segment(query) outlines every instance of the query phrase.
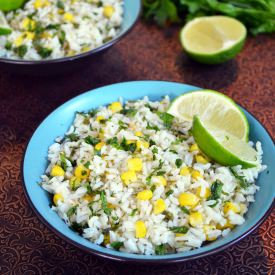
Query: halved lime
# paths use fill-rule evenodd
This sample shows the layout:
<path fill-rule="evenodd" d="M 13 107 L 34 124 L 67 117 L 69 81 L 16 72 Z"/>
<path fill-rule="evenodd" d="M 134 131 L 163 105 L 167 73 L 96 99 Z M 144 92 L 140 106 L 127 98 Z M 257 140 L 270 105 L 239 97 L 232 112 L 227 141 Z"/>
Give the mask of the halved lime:
<path fill-rule="evenodd" d="M 182 29 L 180 35 L 180 39 L 183 47 L 188 55 L 195 60 L 202 63 L 211 64 L 216 64 L 224 62 L 235 57 L 241 50 L 244 44 L 247 33 L 246 28 L 239 20 L 225 16 L 208 16 L 206 17 L 202 17 L 196 18 L 187 23 Z"/>
<path fill-rule="evenodd" d="M 4 11 L 6 11 L 4 12 L 9 11 L 17 9 L 21 7 L 25 1 L 26 0 L 0 0 L 0 10 Z"/>
<path fill-rule="evenodd" d="M 249 133 L 249 125 L 246 117 L 242 110 L 238 106 L 232 99 L 228 97 L 221 93 L 211 90 L 200 90 L 184 94 L 176 98 L 171 104 L 168 111 L 170 114 L 188 121 L 192 122 L 195 115 L 199 115 L 202 120 L 208 122 L 213 125 L 217 128 L 237 137 L 240 139 L 247 141 Z"/>
<path fill-rule="evenodd" d="M 242 165 L 244 168 L 248 168 L 257 166 L 257 152 L 246 142 L 222 130 L 218 129 L 214 126 L 206 122 L 203 122 L 198 116 L 194 116 L 193 125 L 193 134 L 194 138 L 202 152 L 212 159 L 219 163 L 223 165 L 230 166 Z"/>
<path fill-rule="evenodd" d="M 12 30 L 9 26 L 5 18 L 5 14 L 4 16 L 3 12 L 0 11 L 0 35 L 7 35 L 11 33 L 12 31 Z"/>

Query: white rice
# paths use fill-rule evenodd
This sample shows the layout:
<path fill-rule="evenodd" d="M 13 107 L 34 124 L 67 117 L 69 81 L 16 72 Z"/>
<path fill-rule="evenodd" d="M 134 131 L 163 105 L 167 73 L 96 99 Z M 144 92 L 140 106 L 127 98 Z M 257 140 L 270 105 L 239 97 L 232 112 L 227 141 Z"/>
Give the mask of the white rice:
<path fill-rule="evenodd" d="M 119 243 L 119 247 L 114 247 L 122 251 L 147 255 L 153 254 L 181 252 L 200 247 L 207 241 L 213 241 L 228 234 L 232 228 L 245 222 L 245 214 L 248 210 L 249 203 L 254 201 L 254 194 L 260 188 L 254 184 L 258 175 L 265 167 L 261 165 L 262 148 L 259 142 L 256 143 L 259 164 L 257 168 L 243 169 L 239 166 L 233 168 L 236 174 L 244 178 L 247 187 L 243 186 L 233 174 L 229 167 L 224 167 L 212 162 L 204 164 L 196 162 L 196 155 L 203 155 L 199 150 L 190 152 L 190 147 L 195 143 L 190 131 L 191 123 L 174 118 L 171 126 L 166 127 L 158 112 L 165 112 L 170 102 L 167 96 L 161 102 L 150 102 L 147 98 L 133 102 L 126 102 L 122 110 L 133 109 L 137 112 L 132 116 L 118 112 L 113 113 L 109 107 L 101 107 L 91 114 L 81 113 L 76 114 L 75 120 L 64 138 L 59 138 L 49 149 L 49 165 L 45 173 L 42 177 L 42 187 L 49 192 L 61 197 L 53 208 L 68 225 L 73 227 L 81 232 L 83 237 L 99 245 L 114 249 L 112 245 Z M 136 173 L 137 179 L 126 185 L 121 178 L 122 173 L 127 171 L 127 160 L 133 157 L 142 159 L 143 169 Z M 144 141 L 151 143 L 149 148 L 136 149 L 133 153 L 107 143 L 115 136 L 121 144 L 123 137 L 133 142 Z M 78 188 L 73 189 L 70 180 L 74 176 L 75 168 L 80 165 L 88 167 L 89 173 L 82 181 Z M 179 197 L 183 193 L 193 193 L 200 199 L 196 206 L 185 206 L 185 211 L 180 208 Z M 50 172 L 55 165 L 62 166 L 60 154 L 66 155 L 66 172 L 64 176 L 49 176 Z M 206 196 L 214 182 L 222 182 L 222 192 L 218 198 L 214 199 Z M 162 176 L 168 181 L 165 186 L 156 184 L 153 179 L 148 181 L 148 177 L 154 171 L 162 171 Z M 94 145 L 87 144 L 84 139 L 89 136 L 95 138 L 104 144 L 100 151 L 96 151 Z M 165 203 L 166 207 L 165 211 L 154 215 L 154 202 L 161 198 Z M 201 178 L 194 178 L 189 174 L 185 176 L 180 175 L 181 168 L 188 166 L 190 171 L 196 170 L 200 172 Z M 146 228 L 146 236 L 137 238 L 136 231 L 136 221 L 142 221 Z M 137 193 L 151 188 L 153 195 L 150 200 L 141 200 L 137 199 Z M 195 224 L 190 221 L 191 213 L 200 213 L 203 222 Z M 230 202 L 237 206 L 239 210 L 225 210 L 225 205 Z M 110 213 L 106 213 L 102 199 L 102 192 L 106 198 Z M 175 227 L 186 227 L 188 231 L 184 234 L 177 234 Z M 104 121 L 98 122 L 97 116 L 104 116 Z M 142 137 L 135 135 L 137 131 L 142 132 Z M 177 159 L 182 159 L 180 165 L 175 164 Z M 162 168 L 156 168 L 163 162 Z"/>
<path fill-rule="evenodd" d="M 71 56 L 97 48 L 118 35 L 122 23 L 123 13 L 123 0 L 93 0 L 89 1 L 85 0 L 30 0 L 20 9 L 10 12 L 5 15 L 8 23 L 12 30 L 11 35 L 0 36 L 0 57 L 4 58 L 15 59 L 36 60 L 61 58 L 67 56 Z M 111 9 L 111 12 L 107 17 L 105 9 Z"/>

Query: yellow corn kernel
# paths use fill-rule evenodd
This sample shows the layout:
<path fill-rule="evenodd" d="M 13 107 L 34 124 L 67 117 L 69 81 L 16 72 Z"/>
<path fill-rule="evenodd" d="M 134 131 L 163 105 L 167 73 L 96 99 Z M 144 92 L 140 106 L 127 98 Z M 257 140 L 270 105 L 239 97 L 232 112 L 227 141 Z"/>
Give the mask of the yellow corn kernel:
<path fill-rule="evenodd" d="M 136 238 L 145 238 L 147 231 L 145 223 L 142 221 L 136 221 L 135 226 L 136 235 L 135 233 Z"/>
<path fill-rule="evenodd" d="M 110 203 L 107 203 L 107 207 L 111 209 L 115 209 L 116 207 L 116 206 Z"/>
<path fill-rule="evenodd" d="M 121 174 L 121 177 L 122 181 L 127 185 L 131 183 L 129 182 L 133 182 L 137 180 L 137 177 L 135 171 L 128 170 L 130 171 L 127 171 Z"/>
<path fill-rule="evenodd" d="M 201 155 L 197 155 L 195 156 L 196 160 L 197 163 L 206 164 L 208 163 L 208 160 L 204 157 Z"/>
<path fill-rule="evenodd" d="M 56 206 L 57 206 L 59 201 L 64 201 L 64 199 L 61 193 L 56 193 L 53 197 L 53 201 Z"/>
<path fill-rule="evenodd" d="M 191 175 L 194 180 L 198 180 L 199 178 L 203 178 L 202 177 L 201 173 L 197 170 L 193 170 L 191 173 Z"/>
<path fill-rule="evenodd" d="M 139 140 L 136 142 L 137 148 L 138 149 L 145 148 L 149 148 L 149 146 L 150 146 L 148 142 Z"/>
<path fill-rule="evenodd" d="M 185 235 L 186 234 L 180 233 L 175 233 L 176 238 L 177 237 L 181 237 Z"/>
<path fill-rule="evenodd" d="M 53 36 L 48 32 L 44 32 L 41 34 L 41 38 L 45 39 L 50 38 Z"/>
<path fill-rule="evenodd" d="M 240 209 L 239 205 L 236 204 L 231 202 L 227 202 L 224 204 L 224 208 L 223 209 L 225 214 L 227 214 L 230 210 L 234 212 L 235 213 L 240 213 Z"/>
<path fill-rule="evenodd" d="M 120 112 L 122 110 L 122 106 L 120 102 L 113 102 L 109 107 L 109 108 L 113 113 Z"/>
<path fill-rule="evenodd" d="M 198 186 L 197 191 L 196 193 L 198 197 L 199 195 L 199 197 L 207 199 L 211 194 L 211 192 L 210 188 L 206 187 L 205 190 L 205 192 L 203 196 L 201 194 L 201 187 L 199 187 Z"/>
<path fill-rule="evenodd" d="M 216 228 L 220 230 L 223 230 L 228 228 L 233 229 L 234 227 L 234 225 L 230 223 L 230 222 L 227 218 L 225 225 L 221 226 L 223 225 L 217 224 Z"/>
<path fill-rule="evenodd" d="M 81 50 L 81 52 L 87 52 L 91 50 L 92 49 L 88 46 L 84 46 Z"/>
<path fill-rule="evenodd" d="M 197 144 L 195 143 L 196 144 L 192 144 L 189 149 L 190 152 L 199 151 L 199 148 Z"/>
<path fill-rule="evenodd" d="M 162 176 L 153 176 L 152 179 L 152 183 L 156 184 L 158 186 L 162 186 L 160 185 L 166 186 L 167 184 L 167 180 Z"/>
<path fill-rule="evenodd" d="M 33 32 L 25 32 L 24 34 L 25 38 L 29 40 L 33 40 L 35 35 L 35 33 Z"/>
<path fill-rule="evenodd" d="M 132 144 L 136 142 L 135 140 L 127 140 L 126 143 L 127 145 Z"/>
<path fill-rule="evenodd" d="M 144 191 L 140 191 L 137 195 L 137 199 L 142 200 L 150 200 L 152 198 L 153 194 L 151 190 L 142 190 Z"/>
<path fill-rule="evenodd" d="M 109 5 L 105 5 L 107 6 L 104 6 L 103 11 L 103 15 L 108 18 L 111 18 L 115 10 L 114 10 L 113 6 Z"/>
<path fill-rule="evenodd" d="M 95 150 L 100 151 L 101 149 L 105 144 L 104 142 L 101 142 L 97 144 L 96 143 Z"/>
<path fill-rule="evenodd" d="M 105 234 L 104 235 L 104 242 L 103 240 L 104 245 L 108 245 L 110 242 L 110 237 L 109 233 Z"/>
<path fill-rule="evenodd" d="M 73 50 L 69 50 L 67 54 L 69 56 L 74 56 L 76 53 L 77 52 Z"/>
<path fill-rule="evenodd" d="M 96 117 L 96 121 L 101 122 L 99 121 L 105 120 L 105 117 L 100 115 Z"/>
<path fill-rule="evenodd" d="M 206 240 L 209 241 L 213 241 L 217 239 L 217 237 L 210 237 L 208 236 L 208 232 L 216 229 L 217 228 L 213 225 L 204 225 L 203 228 L 206 235 Z"/>
<path fill-rule="evenodd" d="M 203 218 L 201 213 L 199 212 L 194 212 L 190 214 L 189 217 L 189 222 L 191 226 L 195 227 L 203 224 Z"/>
<path fill-rule="evenodd" d="M 87 194 L 86 193 L 83 197 L 83 199 L 87 201 L 87 202 L 91 202 L 93 199 L 93 197 L 91 195 Z"/>
<path fill-rule="evenodd" d="M 166 206 L 165 201 L 162 199 L 158 199 L 158 200 L 154 202 L 154 206 L 153 213 L 156 215 L 162 213 L 164 210 L 165 212 Z"/>
<path fill-rule="evenodd" d="M 130 158 L 129 160 L 128 158 L 127 165 L 129 170 L 136 171 L 141 171 L 143 166 L 142 161 L 140 158 Z"/>
<path fill-rule="evenodd" d="M 81 164 L 79 165 L 75 168 L 74 174 L 77 178 L 81 179 L 85 179 L 89 177 L 90 171 L 90 170 L 85 167 L 85 166 Z"/>
<path fill-rule="evenodd" d="M 135 136 L 140 137 L 144 136 L 143 135 L 143 133 L 139 131 L 137 131 L 136 133 L 135 131 Z"/>
<path fill-rule="evenodd" d="M 199 202 L 199 198 L 194 194 L 190 193 L 184 193 L 180 194 L 179 198 L 178 198 L 180 206 L 189 206 L 193 207 L 194 206 Z"/>
<path fill-rule="evenodd" d="M 189 175 L 190 174 L 190 170 L 187 166 L 180 169 L 180 175 L 185 176 Z"/>
<path fill-rule="evenodd" d="M 36 0 L 33 5 L 34 5 L 34 8 L 37 9 L 45 7 L 49 5 L 50 4 L 48 0 Z"/>
<path fill-rule="evenodd" d="M 27 17 L 22 21 L 22 25 L 21 25 L 23 29 L 32 31 L 33 30 L 34 30 L 36 23 L 34 20 L 30 19 Z"/>
<path fill-rule="evenodd" d="M 15 46 L 18 47 L 22 45 L 24 40 L 23 37 L 23 35 L 21 35 L 17 37 L 14 42 Z"/>
<path fill-rule="evenodd" d="M 72 14 L 68 12 L 66 12 L 63 17 L 66 22 L 74 22 L 74 18 L 73 14 Z"/>
<path fill-rule="evenodd" d="M 59 176 L 63 176 L 65 175 L 65 171 L 63 170 L 61 166 L 57 165 L 54 165 L 51 170 L 50 175 L 53 177 Z"/>

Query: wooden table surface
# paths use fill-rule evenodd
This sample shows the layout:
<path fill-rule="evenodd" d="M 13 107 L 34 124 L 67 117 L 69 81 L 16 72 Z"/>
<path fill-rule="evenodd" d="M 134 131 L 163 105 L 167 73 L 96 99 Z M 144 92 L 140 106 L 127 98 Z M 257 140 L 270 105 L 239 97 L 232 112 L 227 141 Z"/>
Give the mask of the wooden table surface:
<path fill-rule="evenodd" d="M 274 210 L 265 222 L 250 235 L 238 243 L 218 254 L 181 264 L 165 265 L 127 265 L 109 261 L 83 252 L 62 240 L 47 228 L 37 217 L 28 204 L 23 192 L 20 168 L 23 153 L 28 140 L 40 122 L 54 109 L 69 99 L 85 91 L 101 86 L 117 82 L 146 79 L 176 81 L 221 91 L 230 96 L 251 112 L 267 129 L 274 140 L 275 134 L 275 35 L 253 37 L 249 37 L 244 49 L 236 59 L 222 65 L 214 66 L 201 65 L 191 61 L 182 53 L 178 38 L 178 27 L 165 30 L 139 22 L 132 32 L 123 40 L 94 63 L 80 71 L 64 76 L 25 77 L 1 72 L 0 77 L 0 274 L 105 274 L 212 274 L 274 274 L 275 214 Z"/>

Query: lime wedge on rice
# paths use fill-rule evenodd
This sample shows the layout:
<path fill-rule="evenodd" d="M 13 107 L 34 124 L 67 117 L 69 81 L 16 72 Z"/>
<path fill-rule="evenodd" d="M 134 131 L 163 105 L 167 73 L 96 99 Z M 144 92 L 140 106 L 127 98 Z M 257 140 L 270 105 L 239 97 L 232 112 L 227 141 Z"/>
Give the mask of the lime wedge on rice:
<path fill-rule="evenodd" d="M 4 16 L 3 12 L 0 11 L 0 35 L 9 35 L 12 31 L 12 30 L 9 26 L 5 18 L 5 14 Z"/>
<path fill-rule="evenodd" d="M 199 115 L 200 118 L 204 121 L 206 121 L 217 128 L 226 132 L 242 140 L 247 141 L 249 133 L 249 125 L 246 116 L 236 103 L 230 98 L 221 93 L 215 91 L 209 90 L 201 90 L 184 94 L 176 98 L 171 104 L 168 110 L 170 114 L 187 121 L 192 122 L 195 115 Z"/>
<path fill-rule="evenodd" d="M 21 7 L 25 1 L 26 0 L 0 0 L 0 10 L 3 11 L 7 12 L 13 10 L 17 9 Z"/>
<path fill-rule="evenodd" d="M 241 22 L 233 18 L 225 16 L 209 16 L 205 17 L 201 17 L 193 19 L 185 25 L 181 31 L 180 36 L 181 44 L 188 55 L 195 60 L 202 63 L 211 64 L 218 64 L 234 58 L 241 50 L 245 42 L 247 33 L 246 28 Z"/>
<path fill-rule="evenodd" d="M 243 168 L 248 168 L 257 166 L 257 152 L 246 142 L 222 130 L 218 129 L 214 126 L 206 122 L 203 122 L 198 116 L 194 116 L 193 125 L 193 134 L 194 138 L 202 152 L 217 162 L 223 165 L 230 166 L 242 165 Z"/>

